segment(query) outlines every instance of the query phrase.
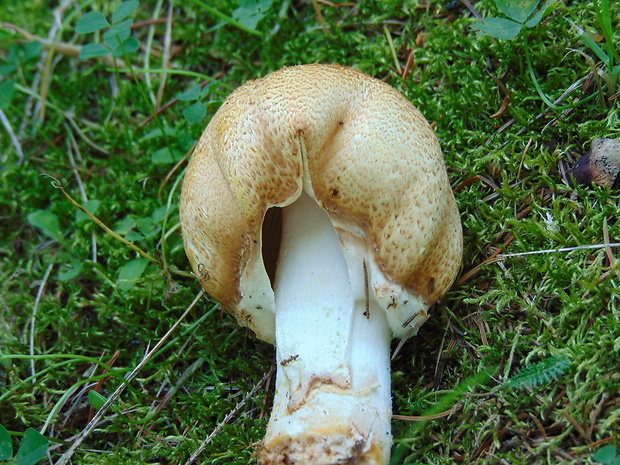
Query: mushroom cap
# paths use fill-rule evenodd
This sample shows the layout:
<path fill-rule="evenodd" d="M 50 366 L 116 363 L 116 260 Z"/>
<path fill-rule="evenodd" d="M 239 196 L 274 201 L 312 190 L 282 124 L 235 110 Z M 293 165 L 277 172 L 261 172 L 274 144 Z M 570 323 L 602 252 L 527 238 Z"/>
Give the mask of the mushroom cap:
<path fill-rule="evenodd" d="M 183 183 L 180 211 L 186 254 L 204 289 L 241 323 L 253 329 L 258 338 L 274 343 L 275 298 L 263 258 L 263 225 L 269 208 L 290 205 L 305 191 L 326 211 L 337 232 L 348 264 L 363 263 L 363 269 L 349 271 L 369 289 L 368 295 L 384 308 L 394 336 L 402 337 L 427 319 L 426 310 L 449 289 L 460 267 L 462 251 L 462 229 L 456 203 L 450 187 L 439 143 L 427 120 L 402 94 L 383 82 L 352 69 L 336 65 L 311 64 L 285 68 L 239 87 L 226 99 L 205 130 L 194 151 Z"/>
<path fill-rule="evenodd" d="M 620 139 L 596 138 L 592 140 L 589 153 L 581 157 L 577 162 L 573 168 L 568 171 L 568 174 L 573 176 L 577 184 L 587 185 L 593 183 L 606 188 L 616 188 L 620 187 Z"/>

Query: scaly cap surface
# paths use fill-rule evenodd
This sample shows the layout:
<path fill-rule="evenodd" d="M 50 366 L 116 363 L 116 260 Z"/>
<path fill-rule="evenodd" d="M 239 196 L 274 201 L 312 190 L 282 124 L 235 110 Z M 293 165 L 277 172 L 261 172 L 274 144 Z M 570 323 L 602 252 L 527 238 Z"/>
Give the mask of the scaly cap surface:
<path fill-rule="evenodd" d="M 336 228 L 348 263 L 365 263 L 365 270 L 349 270 L 370 288 L 370 296 L 384 307 L 393 334 L 400 338 L 426 320 L 426 309 L 447 291 L 457 274 L 462 254 L 462 230 L 456 205 L 448 180 L 440 147 L 434 132 L 422 115 L 405 97 L 385 83 L 349 68 L 315 64 L 286 68 L 245 84 L 231 94 L 212 119 L 197 145 L 184 180 L 180 210 L 186 252 L 195 273 L 205 290 L 244 325 L 253 329 L 258 337 L 270 342 L 274 341 L 274 296 L 262 256 L 262 225 L 268 208 L 285 206 L 297 199 L 303 189 L 325 209 Z"/>

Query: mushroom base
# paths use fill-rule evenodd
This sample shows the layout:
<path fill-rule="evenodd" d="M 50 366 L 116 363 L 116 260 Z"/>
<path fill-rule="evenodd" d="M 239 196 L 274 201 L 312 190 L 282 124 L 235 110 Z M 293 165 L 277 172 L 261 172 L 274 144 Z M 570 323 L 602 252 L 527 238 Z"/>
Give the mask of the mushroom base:
<path fill-rule="evenodd" d="M 376 405 L 378 391 L 384 391 L 385 387 L 375 386 L 372 393 L 348 392 L 329 392 L 334 385 L 325 384 L 309 393 L 309 397 L 299 409 L 293 412 L 288 411 L 285 405 L 275 406 L 259 459 L 260 465 L 279 465 L 292 464 L 317 465 L 346 464 L 383 465 L 389 462 L 391 443 L 390 423 L 391 411 L 388 386 L 387 398 L 382 401 L 383 407 Z"/>
<path fill-rule="evenodd" d="M 389 348 L 391 333 L 384 311 L 372 300 L 368 303 L 363 289 L 350 283 L 364 280 L 352 273 L 363 273 L 362 265 L 352 267 L 345 260 L 337 234 L 326 213 L 305 193 L 293 203 L 283 209 L 282 241 L 275 279 L 277 371 L 275 398 L 271 416 L 259 461 L 261 465 L 301 464 L 306 465 L 351 464 L 383 465 L 388 463 L 391 444 L 390 422 L 391 412 Z"/>
<path fill-rule="evenodd" d="M 302 414 L 279 419 L 271 425 L 258 461 L 262 465 L 303 464 L 314 465 L 339 464 L 352 464 L 375 465 L 388 463 L 391 438 L 388 426 L 387 431 L 375 431 L 372 419 L 378 424 L 389 423 L 390 411 L 382 412 L 381 419 L 377 419 L 377 412 L 364 412 L 355 399 L 344 400 L 341 395 L 335 394 L 328 400 L 324 393 L 321 397 L 321 412 L 314 406 L 309 408 Z M 294 427 L 295 423 L 303 425 L 303 430 Z M 333 418 L 337 411 L 339 418 Z M 344 403 L 348 408 L 343 408 Z"/>
<path fill-rule="evenodd" d="M 306 357 L 303 342 L 296 347 L 297 358 L 277 356 L 279 360 L 273 409 L 259 461 L 261 465 L 303 464 L 307 465 L 348 464 L 383 465 L 388 464 L 392 439 L 390 430 L 391 410 L 389 357 L 389 329 L 383 315 L 376 310 L 368 319 L 363 313 L 365 309 L 355 308 L 351 314 L 353 320 L 344 357 L 332 359 L 333 369 L 331 373 L 326 372 L 325 353 Z M 316 337 L 321 339 L 321 325 L 314 327 Z"/>

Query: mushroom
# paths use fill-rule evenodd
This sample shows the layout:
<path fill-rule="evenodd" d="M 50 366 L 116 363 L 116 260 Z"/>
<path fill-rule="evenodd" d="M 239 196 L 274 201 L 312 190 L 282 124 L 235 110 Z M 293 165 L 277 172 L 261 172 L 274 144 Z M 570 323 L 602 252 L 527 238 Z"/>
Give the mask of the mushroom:
<path fill-rule="evenodd" d="M 599 138 L 592 139 L 590 152 L 579 159 L 573 168 L 568 171 L 568 174 L 572 176 L 577 184 L 586 185 L 594 183 L 600 186 L 612 189 L 620 189 L 620 139 Z"/>
<path fill-rule="evenodd" d="M 427 121 L 405 97 L 385 83 L 343 66 L 314 64 L 286 68 L 245 84 L 232 93 L 213 117 L 195 148 L 183 183 L 180 211 L 185 249 L 194 272 L 204 289 L 243 325 L 252 329 L 258 338 L 276 345 L 277 369 L 273 408 L 259 457 L 259 464 L 388 464 L 391 444 L 390 340 L 415 334 L 428 315 L 427 311 L 450 287 L 461 264 L 462 233 L 458 210 L 449 183 L 439 143 Z"/>

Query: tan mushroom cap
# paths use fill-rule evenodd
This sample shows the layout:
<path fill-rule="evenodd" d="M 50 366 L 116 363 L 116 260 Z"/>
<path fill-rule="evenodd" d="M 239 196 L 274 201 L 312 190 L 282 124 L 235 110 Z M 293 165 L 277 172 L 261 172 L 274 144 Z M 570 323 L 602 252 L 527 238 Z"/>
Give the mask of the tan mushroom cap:
<path fill-rule="evenodd" d="M 581 157 L 573 168 L 568 171 L 568 174 L 574 176 L 575 181 L 579 184 L 587 185 L 593 183 L 606 188 L 620 188 L 620 139 L 596 138 L 592 140 L 589 153 Z"/>
<path fill-rule="evenodd" d="M 262 226 L 268 208 L 290 205 L 305 190 L 328 214 L 337 231 L 346 256 L 357 253 L 365 264 L 370 297 L 377 300 L 385 310 L 394 335 L 400 337 L 426 320 L 425 310 L 447 291 L 457 274 L 462 255 L 462 233 L 458 211 L 448 180 L 440 147 L 434 132 L 420 112 L 401 94 L 383 82 L 346 67 L 314 64 L 286 68 L 245 84 L 232 93 L 214 116 L 197 145 L 184 180 L 180 209 L 186 251 L 193 269 L 205 290 L 244 325 L 253 329 L 259 338 L 274 342 L 274 296 L 262 256 Z"/>

